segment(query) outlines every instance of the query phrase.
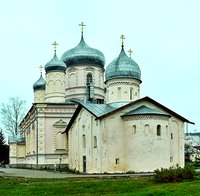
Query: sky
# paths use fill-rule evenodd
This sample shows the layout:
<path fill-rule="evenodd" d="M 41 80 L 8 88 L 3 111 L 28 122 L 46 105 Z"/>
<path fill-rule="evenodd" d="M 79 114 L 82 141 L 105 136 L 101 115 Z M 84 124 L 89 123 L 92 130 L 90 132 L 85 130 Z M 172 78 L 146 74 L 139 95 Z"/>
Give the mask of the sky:
<path fill-rule="evenodd" d="M 133 51 L 132 58 L 139 64 L 142 74 L 141 97 L 148 96 L 152 98 L 196 124 L 194 125 L 189 125 L 189 131 L 200 131 L 200 91 L 199 87 L 200 83 L 200 12 L 200 0 L 105 0 L 19 0 L 15 1 L 11 0 L 1 1 L 0 23 L 1 27 L 0 34 L 0 57 L 1 61 L 0 82 L 0 103 L 7 103 L 9 97 L 19 97 L 26 102 L 27 111 L 33 102 L 33 84 L 39 79 L 40 73 L 39 65 L 45 65 L 53 56 L 54 52 L 51 44 L 55 41 L 59 44 L 57 50 L 57 56 L 60 57 L 66 51 L 74 47 L 79 43 L 81 34 L 79 24 L 83 21 L 86 25 L 84 32 L 84 38 L 87 44 L 92 47 L 100 50 L 104 53 L 106 60 L 105 68 L 111 61 L 117 57 L 121 49 L 121 42 L 120 38 L 121 34 L 125 34 L 125 50 L 127 51 L 131 48 Z M 45 77 L 44 70 L 42 75 Z"/>

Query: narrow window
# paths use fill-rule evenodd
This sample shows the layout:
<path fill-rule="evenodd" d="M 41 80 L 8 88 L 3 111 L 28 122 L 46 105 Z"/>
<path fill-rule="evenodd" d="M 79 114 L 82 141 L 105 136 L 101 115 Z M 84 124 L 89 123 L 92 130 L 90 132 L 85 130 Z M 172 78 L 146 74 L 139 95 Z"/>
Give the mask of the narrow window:
<path fill-rule="evenodd" d="M 171 139 L 173 139 L 173 133 L 171 133 Z"/>
<path fill-rule="evenodd" d="M 133 98 L 133 88 L 131 86 L 130 91 L 130 100 L 134 99 Z"/>
<path fill-rule="evenodd" d="M 132 134 L 136 134 L 136 125 L 133 125 L 132 128 Z"/>
<path fill-rule="evenodd" d="M 83 148 L 86 148 L 86 138 L 84 134 L 82 137 Z"/>
<path fill-rule="evenodd" d="M 87 76 L 87 85 L 91 85 L 89 84 L 92 83 L 92 73 L 88 73 Z"/>
<path fill-rule="evenodd" d="M 157 139 L 160 140 L 161 140 L 161 126 L 159 125 L 157 125 Z"/>
<path fill-rule="evenodd" d="M 157 127 L 157 136 L 161 136 L 161 126 L 159 124 Z"/>
<path fill-rule="evenodd" d="M 173 162 L 173 157 L 170 157 L 170 162 Z"/>
<path fill-rule="evenodd" d="M 116 164 L 119 164 L 119 158 L 116 158 L 115 161 Z"/>
<path fill-rule="evenodd" d="M 97 138 L 98 137 L 94 136 L 94 148 L 97 148 Z"/>
<path fill-rule="evenodd" d="M 87 74 L 86 83 L 86 94 L 88 99 L 91 99 L 93 96 L 93 89 L 94 91 L 93 86 L 93 81 L 92 74 L 90 73 Z"/>

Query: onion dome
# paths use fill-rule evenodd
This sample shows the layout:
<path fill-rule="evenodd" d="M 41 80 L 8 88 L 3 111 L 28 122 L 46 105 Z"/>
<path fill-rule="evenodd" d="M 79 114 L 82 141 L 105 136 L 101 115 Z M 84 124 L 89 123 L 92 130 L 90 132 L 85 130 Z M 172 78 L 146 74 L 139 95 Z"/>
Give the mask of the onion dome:
<path fill-rule="evenodd" d="M 33 87 L 34 91 L 37 90 L 45 90 L 45 88 L 46 80 L 42 77 L 42 73 L 40 77 L 34 84 Z"/>
<path fill-rule="evenodd" d="M 53 58 L 45 65 L 45 69 L 46 73 L 51 72 L 56 72 L 54 71 L 59 72 L 65 72 L 66 70 L 66 66 L 64 62 L 63 64 L 63 60 L 62 62 L 57 56 L 56 53 L 55 53 Z"/>
<path fill-rule="evenodd" d="M 104 67 L 105 63 L 105 58 L 102 52 L 96 49 L 89 47 L 85 42 L 82 33 L 81 39 L 78 45 L 75 47 L 67 51 L 62 55 L 61 59 L 67 66 L 78 65 L 76 64 L 81 65 L 86 64 L 100 66 L 100 67 Z"/>
<path fill-rule="evenodd" d="M 118 57 L 115 59 L 107 66 L 105 74 L 106 81 L 111 79 L 122 78 L 129 78 L 136 79 L 140 81 L 141 81 L 141 73 L 140 69 L 138 65 L 134 60 L 127 56 L 124 50 L 124 47 L 122 42 L 122 48 L 120 53 Z"/>

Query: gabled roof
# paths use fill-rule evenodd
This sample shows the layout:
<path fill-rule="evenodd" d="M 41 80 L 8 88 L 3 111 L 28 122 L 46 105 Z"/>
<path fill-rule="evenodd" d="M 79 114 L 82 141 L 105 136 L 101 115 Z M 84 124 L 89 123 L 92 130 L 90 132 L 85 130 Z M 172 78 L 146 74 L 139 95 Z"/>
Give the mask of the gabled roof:
<path fill-rule="evenodd" d="M 126 113 L 123 115 L 122 114 L 122 118 L 124 116 L 141 115 L 157 115 L 170 116 L 168 113 L 162 112 L 159 111 L 148 107 L 144 105 L 143 105 L 139 107 Z"/>
<path fill-rule="evenodd" d="M 84 103 L 81 103 L 82 106 L 96 117 L 99 118 L 104 115 L 106 115 L 106 114 L 111 112 L 123 106 L 128 104 L 130 102 L 121 102 L 117 103 L 103 104 Z"/>
<path fill-rule="evenodd" d="M 128 114 L 130 115 L 132 111 L 133 116 L 134 115 L 142 115 L 150 113 L 159 115 L 157 114 L 163 115 L 174 116 L 179 119 L 185 122 L 189 123 L 194 124 L 194 123 L 176 113 L 163 105 L 159 103 L 147 96 L 146 97 L 139 99 L 135 101 L 129 102 L 122 102 L 107 104 L 99 104 L 87 103 L 79 102 L 79 104 L 68 125 L 65 131 L 66 132 L 69 130 L 76 118 L 82 108 L 84 108 L 96 117 L 96 119 L 102 119 L 116 112 L 126 108 L 140 102 L 145 101 L 152 103 L 156 105 L 166 111 L 166 113 L 164 113 L 148 107 L 147 106 L 143 107 L 142 106 L 138 108 L 127 113 Z"/>

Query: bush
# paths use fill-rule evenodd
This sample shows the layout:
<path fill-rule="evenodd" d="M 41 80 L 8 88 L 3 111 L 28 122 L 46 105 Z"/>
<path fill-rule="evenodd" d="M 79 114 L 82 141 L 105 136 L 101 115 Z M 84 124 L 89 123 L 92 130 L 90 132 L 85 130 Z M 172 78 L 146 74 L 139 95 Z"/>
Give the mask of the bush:
<path fill-rule="evenodd" d="M 154 178 L 155 182 L 159 182 L 163 183 L 170 182 L 178 182 L 182 181 L 186 179 L 194 179 L 195 174 L 196 174 L 194 169 L 193 167 L 188 165 L 183 168 L 182 168 L 177 165 L 176 167 L 171 167 L 168 169 L 164 168 L 158 169 L 154 171 L 155 173 Z"/>

